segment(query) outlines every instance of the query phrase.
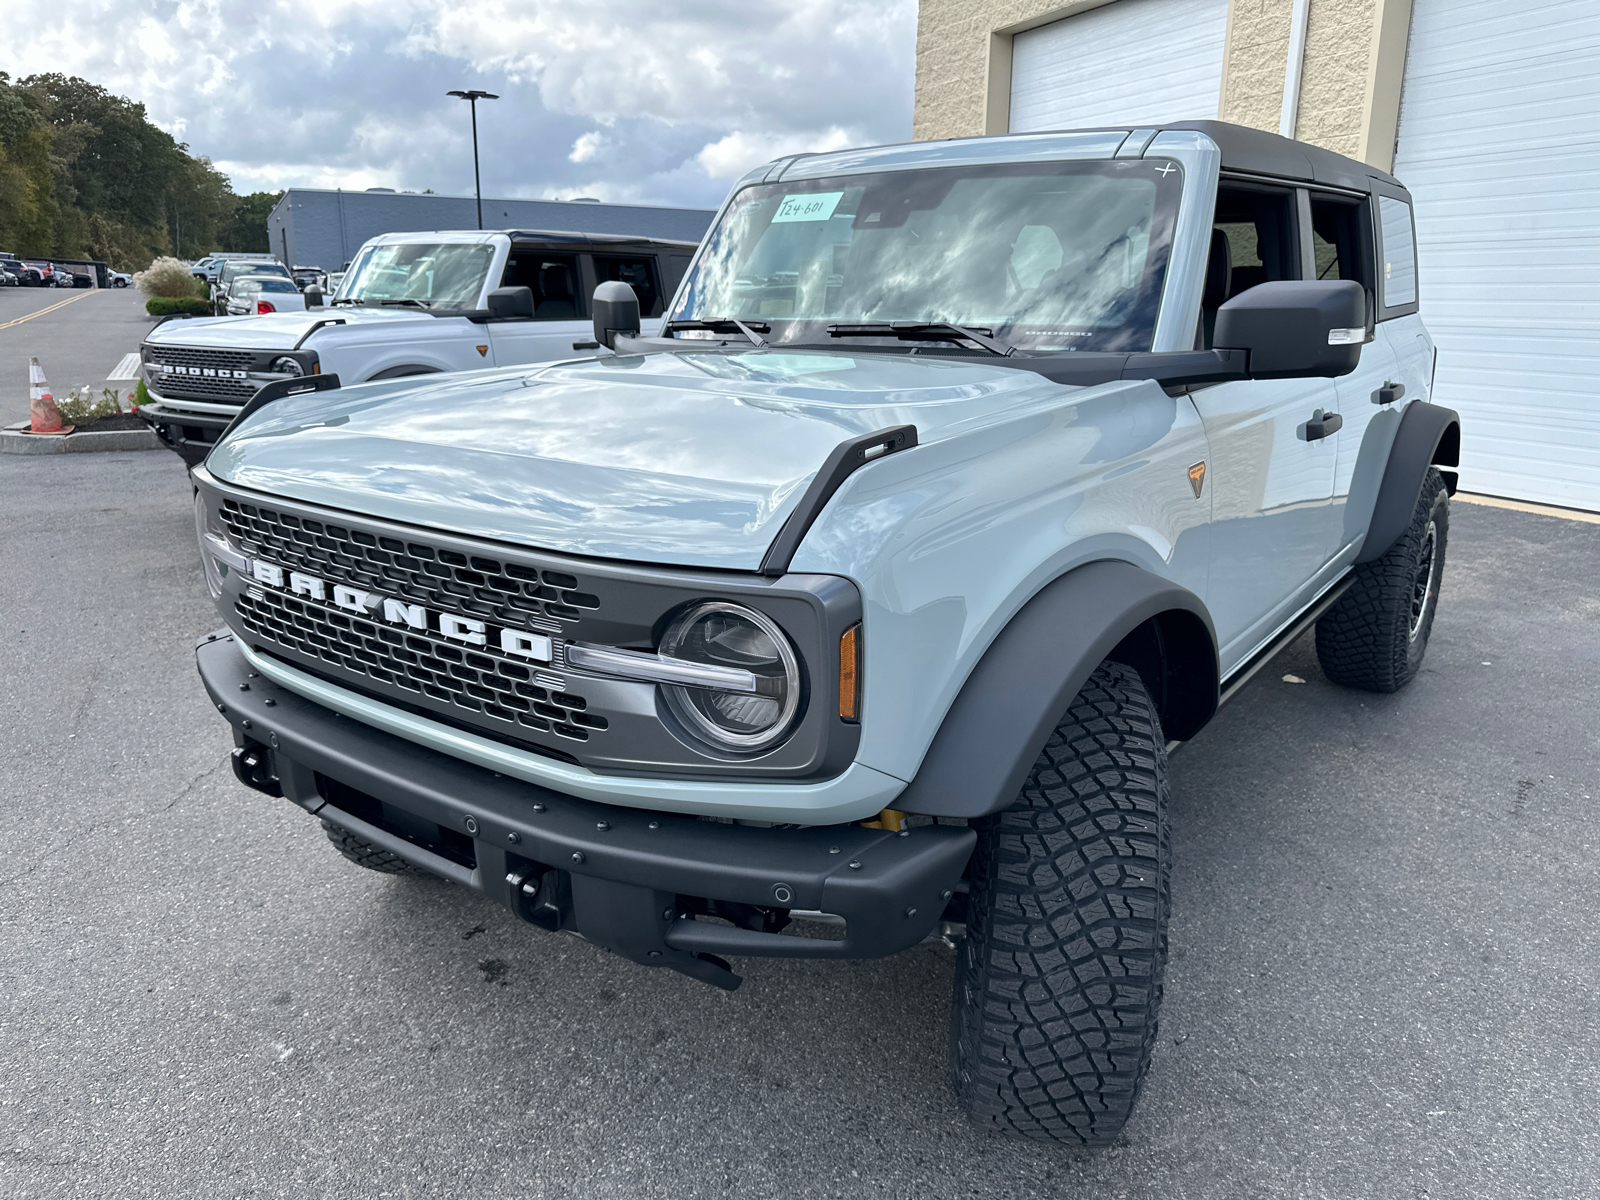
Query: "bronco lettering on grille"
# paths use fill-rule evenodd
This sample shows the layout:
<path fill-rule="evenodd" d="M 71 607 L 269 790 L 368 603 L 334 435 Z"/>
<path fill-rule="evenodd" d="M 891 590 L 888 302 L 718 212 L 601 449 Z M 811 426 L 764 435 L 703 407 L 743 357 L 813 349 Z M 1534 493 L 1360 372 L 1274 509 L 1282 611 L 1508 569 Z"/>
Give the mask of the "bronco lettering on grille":
<path fill-rule="evenodd" d="M 449 639 L 476 646 L 495 645 L 505 653 L 540 663 L 551 663 L 553 655 L 552 639 L 547 635 L 491 625 L 487 622 L 450 613 L 432 611 L 419 604 L 408 603 L 394 597 L 337 583 L 331 584 L 315 576 L 296 571 L 285 572 L 283 568 L 261 559 L 252 559 L 251 576 L 255 582 L 283 591 L 326 602 L 331 587 L 332 604 L 336 607 L 373 619 L 422 631 L 431 631 Z"/>

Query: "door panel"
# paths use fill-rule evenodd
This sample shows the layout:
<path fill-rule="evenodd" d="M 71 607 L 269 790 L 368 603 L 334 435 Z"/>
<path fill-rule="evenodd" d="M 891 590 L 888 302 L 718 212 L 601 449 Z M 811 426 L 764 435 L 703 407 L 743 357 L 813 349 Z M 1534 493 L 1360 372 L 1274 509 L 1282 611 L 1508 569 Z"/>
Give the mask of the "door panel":
<path fill-rule="evenodd" d="M 1286 617 L 1340 547 L 1341 522 L 1332 501 L 1337 454 L 1335 436 L 1308 443 L 1305 426 L 1317 411 L 1333 408 L 1336 393 L 1331 380 L 1240 381 L 1199 389 L 1191 397 L 1205 425 L 1210 453 L 1204 485 L 1213 489 L 1212 561 L 1206 599 L 1216 626 L 1225 671 L 1232 668 Z"/>

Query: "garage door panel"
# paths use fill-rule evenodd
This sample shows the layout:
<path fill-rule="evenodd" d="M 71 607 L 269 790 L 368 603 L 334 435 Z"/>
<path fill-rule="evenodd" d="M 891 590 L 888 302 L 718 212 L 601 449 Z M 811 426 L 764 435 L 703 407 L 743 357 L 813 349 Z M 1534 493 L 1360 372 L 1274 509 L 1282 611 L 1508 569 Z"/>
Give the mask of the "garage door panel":
<path fill-rule="evenodd" d="M 1010 129 L 1014 132 L 1105 126 L 1148 125 L 1188 119 L 1209 119 L 1217 116 L 1228 0 L 1117 0 L 1098 9 L 1017 34 L 1013 39 Z"/>
<path fill-rule="evenodd" d="M 1527 499 L 1600 509 L 1600 165 L 1595 132 L 1600 113 L 1600 6 L 1589 0 L 1557 0 L 1520 8 L 1497 0 L 1415 0 L 1394 168 L 1415 197 L 1422 314 L 1439 347 L 1435 399 L 1463 413 L 1463 487 Z"/>

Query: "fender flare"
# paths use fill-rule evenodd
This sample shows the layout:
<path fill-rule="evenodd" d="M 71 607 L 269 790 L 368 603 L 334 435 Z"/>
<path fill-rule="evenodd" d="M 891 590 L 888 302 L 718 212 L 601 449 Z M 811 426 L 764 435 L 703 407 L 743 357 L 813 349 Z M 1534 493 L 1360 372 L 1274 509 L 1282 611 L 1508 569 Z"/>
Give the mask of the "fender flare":
<path fill-rule="evenodd" d="M 383 369 L 369 377 L 368 381 L 376 381 L 436 373 L 442 373 L 441 368 L 424 364 L 402 364 Z"/>
<path fill-rule="evenodd" d="M 1163 714 L 1163 731 L 1168 738 L 1188 739 L 1208 721 L 1217 708 L 1219 669 L 1214 628 L 1201 598 L 1182 587 L 1122 560 L 1101 560 L 1077 567 L 1044 587 L 1024 605 L 989 646 L 950 707 L 914 778 L 893 804 L 897 810 L 932 816 L 979 817 L 1013 804 L 1044 745 L 1093 670 L 1108 657 L 1128 662 L 1139 670 Z"/>
<path fill-rule="evenodd" d="M 1359 564 L 1377 560 L 1392 547 L 1410 524 L 1429 466 L 1453 468 L 1444 472 L 1448 491 L 1455 494 L 1460 445 L 1460 418 L 1456 411 L 1419 400 L 1406 407 L 1391 448 L 1368 528 L 1355 562 Z"/>

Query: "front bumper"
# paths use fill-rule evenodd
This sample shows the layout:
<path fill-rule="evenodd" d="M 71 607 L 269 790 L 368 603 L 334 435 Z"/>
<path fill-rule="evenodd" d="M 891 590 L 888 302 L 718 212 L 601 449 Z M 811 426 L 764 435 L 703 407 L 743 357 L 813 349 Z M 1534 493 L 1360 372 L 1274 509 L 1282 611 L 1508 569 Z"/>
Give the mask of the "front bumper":
<path fill-rule="evenodd" d="M 930 825 L 897 832 L 851 825 L 764 829 L 596 803 L 494 773 L 345 718 L 256 674 L 225 630 L 197 647 L 198 669 L 211 699 L 235 730 L 235 772 L 252 788 L 287 797 L 308 811 L 428 870 L 485 893 L 531 923 L 576 933 L 639 964 L 670 967 L 721 987 L 739 982 L 717 955 L 825 958 L 878 958 L 918 944 L 934 929 L 959 882 L 977 836 L 967 827 Z M 845 919 L 843 940 L 824 940 L 773 932 L 790 910 L 822 911 Z M 710 913 L 735 921 L 729 926 L 694 918 Z"/>
<path fill-rule="evenodd" d="M 188 466 L 193 467 L 204 461 L 223 431 L 233 421 L 233 416 L 198 412 L 177 407 L 164 400 L 140 408 L 139 415 L 151 425 L 160 441 L 178 454 Z"/>

